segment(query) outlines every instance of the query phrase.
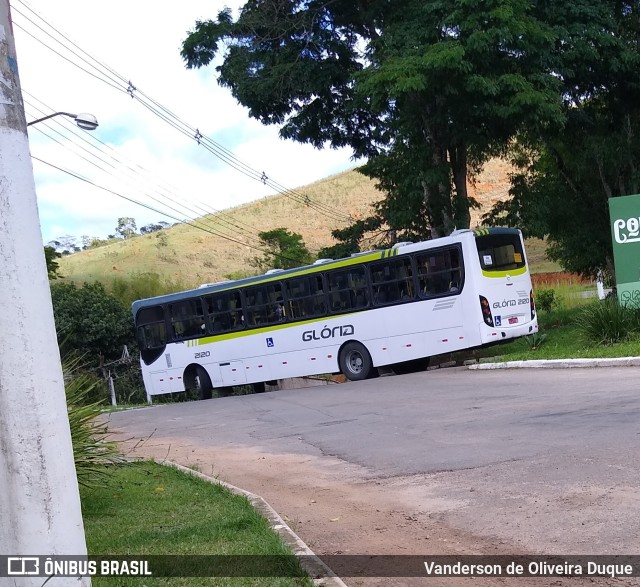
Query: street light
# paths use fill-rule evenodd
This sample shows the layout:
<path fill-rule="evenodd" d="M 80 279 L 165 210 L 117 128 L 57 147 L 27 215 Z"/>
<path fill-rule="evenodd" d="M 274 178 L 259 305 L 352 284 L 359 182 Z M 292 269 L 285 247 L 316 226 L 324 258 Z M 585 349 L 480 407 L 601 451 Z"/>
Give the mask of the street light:
<path fill-rule="evenodd" d="M 59 115 L 63 115 L 74 119 L 79 128 L 90 131 L 94 130 L 99 126 L 96 117 L 90 113 L 73 114 L 65 112 L 57 112 L 27 123 L 27 127 Z"/>

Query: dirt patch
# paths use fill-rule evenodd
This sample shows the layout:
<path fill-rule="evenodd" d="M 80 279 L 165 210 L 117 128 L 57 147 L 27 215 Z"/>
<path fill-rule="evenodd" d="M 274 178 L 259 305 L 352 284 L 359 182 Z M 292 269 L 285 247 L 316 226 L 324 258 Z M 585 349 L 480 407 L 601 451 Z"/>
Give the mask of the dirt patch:
<path fill-rule="evenodd" d="M 191 443 L 176 437 L 133 438 L 122 433 L 123 447 L 129 456 L 176 462 L 260 495 L 280 514 L 291 527 L 318 555 L 353 554 L 452 555 L 500 555 L 529 554 L 522 546 L 497 533 L 479 531 L 473 532 L 449 522 L 467 509 L 469 501 L 465 496 L 473 487 L 443 495 L 441 477 L 427 475 L 379 478 L 366 469 L 334 458 L 303 455 L 272 454 L 245 447 L 213 447 Z M 437 579 L 437 586 L 470 585 L 477 587 L 512 585 L 520 587 L 639 584 L 605 579 L 527 578 L 458 578 L 454 579 Z M 351 587 L 364 587 L 433 585 L 434 578 L 359 578 L 341 577 Z M 574 496 L 570 507 L 578 507 L 584 496 Z"/>

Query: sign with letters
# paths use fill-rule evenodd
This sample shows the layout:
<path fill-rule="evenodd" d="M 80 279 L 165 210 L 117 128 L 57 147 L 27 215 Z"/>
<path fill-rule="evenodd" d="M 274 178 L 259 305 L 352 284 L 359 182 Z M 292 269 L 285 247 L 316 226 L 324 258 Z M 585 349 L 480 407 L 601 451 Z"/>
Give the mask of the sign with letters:
<path fill-rule="evenodd" d="M 616 278 L 617 294 L 620 302 L 624 304 L 640 305 L 640 195 L 628 195 L 609 199 L 609 206 Z"/>

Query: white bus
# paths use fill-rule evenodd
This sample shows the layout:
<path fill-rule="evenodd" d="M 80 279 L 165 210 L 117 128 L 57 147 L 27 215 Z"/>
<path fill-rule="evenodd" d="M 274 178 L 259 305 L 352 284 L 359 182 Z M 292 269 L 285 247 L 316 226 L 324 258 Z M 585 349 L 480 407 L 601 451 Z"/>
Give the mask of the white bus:
<path fill-rule="evenodd" d="M 255 391 L 264 390 L 264 383 L 286 378 L 340 372 L 350 380 L 362 380 L 376 375 L 379 366 L 390 366 L 398 373 L 423 364 L 432 356 L 485 345 L 538 332 L 538 327 L 531 282 L 520 230 L 507 228 L 491 228 L 476 231 L 459 230 L 446 237 L 418 243 L 399 243 L 391 249 L 361 253 L 341 260 L 320 260 L 312 265 L 288 270 L 272 270 L 260 276 L 202 286 L 197 289 L 134 302 L 132 307 L 141 355 L 141 367 L 149 401 L 153 396 L 196 388 L 203 399 L 211 398 L 213 389 L 254 383 Z"/>

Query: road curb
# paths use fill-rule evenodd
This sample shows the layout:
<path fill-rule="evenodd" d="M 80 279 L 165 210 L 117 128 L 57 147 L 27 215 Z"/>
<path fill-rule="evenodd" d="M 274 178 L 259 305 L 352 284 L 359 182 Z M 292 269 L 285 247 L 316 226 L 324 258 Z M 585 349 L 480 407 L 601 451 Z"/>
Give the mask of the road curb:
<path fill-rule="evenodd" d="M 294 555 L 300 557 L 300 565 L 309 575 L 316 586 L 321 587 L 348 587 L 304 542 L 288 525 L 278 513 L 260 496 L 213 477 L 211 477 L 172 461 L 156 461 L 155 462 L 162 465 L 169 466 L 205 481 L 223 486 L 236 495 L 241 495 L 247 498 L 251 504 L 261 515 L 267 519 L 273 529 L 293 551 Z"/>
<path fill-rule="evenodd" d="M 468 369 L 481 370 L 509 369 L 528 368 L 579 368 L 602 367 L 633 367 L 640 366 L 640 357 L 624 357 L 620 358 L 582 359 L 529 360 L 483 363 L 468 365 Z"/>

